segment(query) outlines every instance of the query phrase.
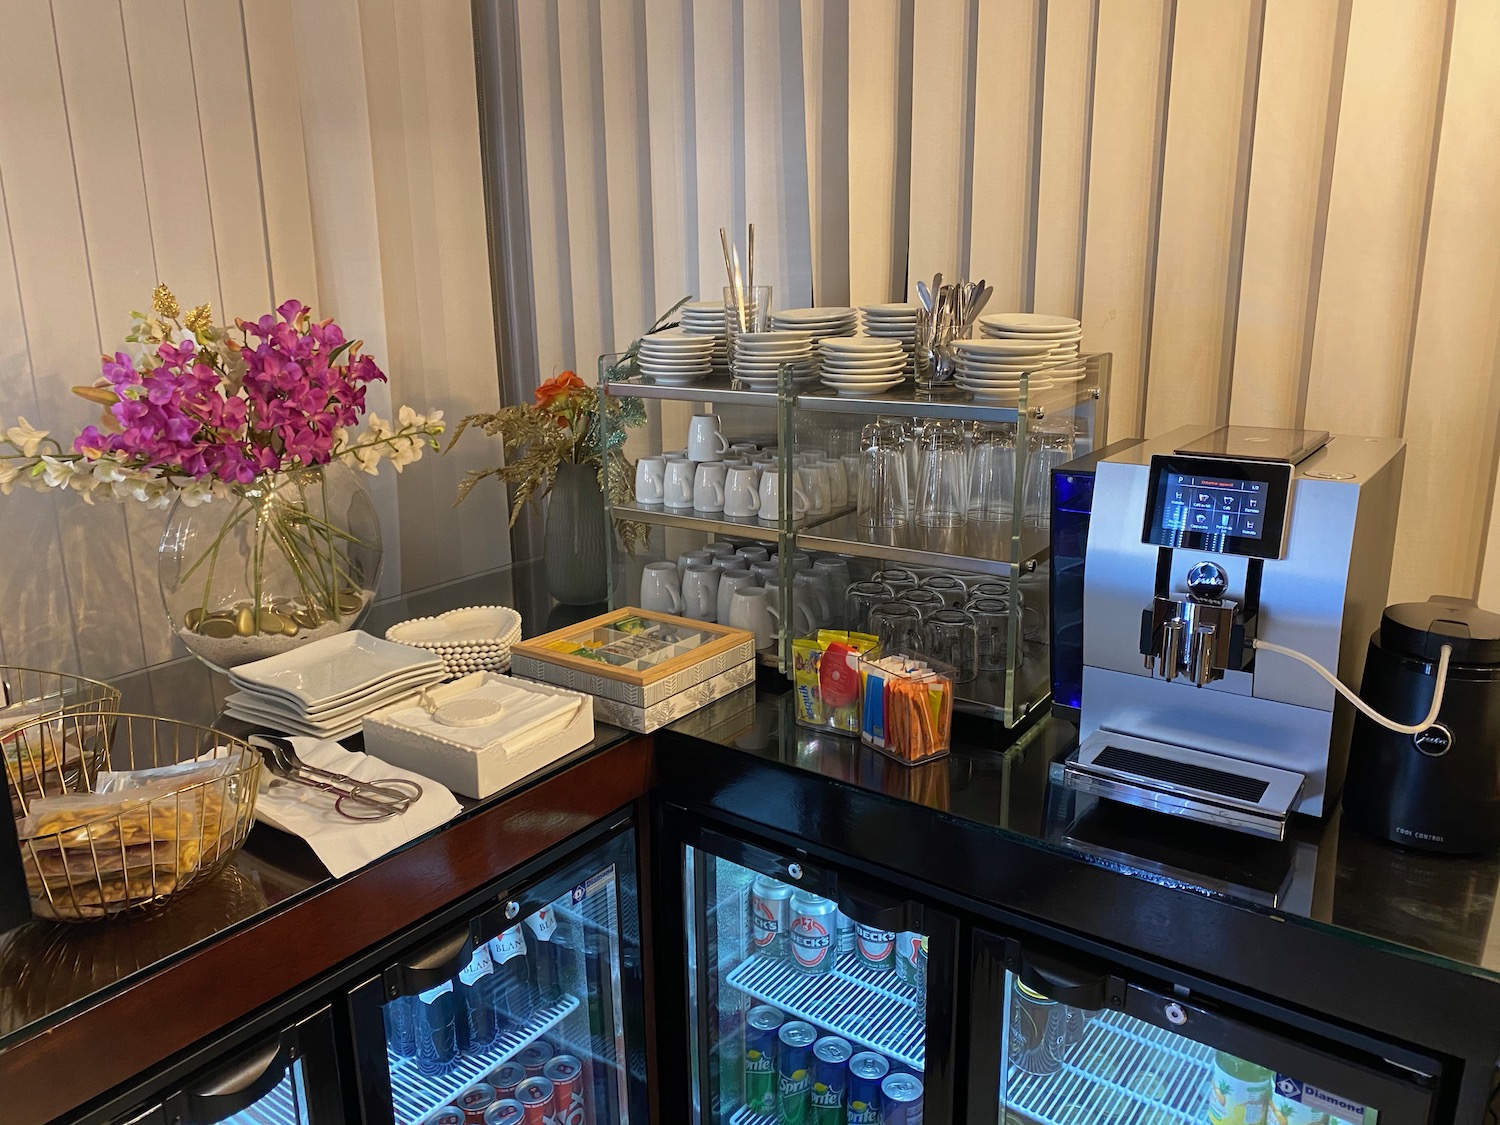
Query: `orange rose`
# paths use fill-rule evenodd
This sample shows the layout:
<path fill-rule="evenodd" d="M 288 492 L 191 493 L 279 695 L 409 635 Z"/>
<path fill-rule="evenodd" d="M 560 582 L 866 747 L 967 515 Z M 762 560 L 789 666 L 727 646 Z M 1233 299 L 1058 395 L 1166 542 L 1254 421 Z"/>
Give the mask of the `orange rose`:
<path fill-rule="evenodd" d="M 536 390 L 535 395 L 536 404 L 543 409 L 549 409 L 557 399 L 566 397 L 577 391 L 586 389 L 586 383 L 572 371 L 566 371 L 540 385 Z"/>

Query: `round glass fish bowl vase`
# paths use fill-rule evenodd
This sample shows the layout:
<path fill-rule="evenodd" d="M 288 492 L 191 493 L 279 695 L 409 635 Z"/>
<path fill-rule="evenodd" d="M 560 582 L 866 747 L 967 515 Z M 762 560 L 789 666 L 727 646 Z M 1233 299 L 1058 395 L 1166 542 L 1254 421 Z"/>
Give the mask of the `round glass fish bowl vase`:
<path fill-rule="evenodd" d="M 173 631 L 193 655 L 218 671 L 295 649 L 312 641 L 357 627 L 369 610 L 377 588 L 383 553 L 377 513 L 359 474 L 339 461 L 327 465 L 264 476 L 235 489 L 234 495 L 189 507 L 180 497 L 172 507 L 159 549 L 158 575 L 165 608 Z"/>

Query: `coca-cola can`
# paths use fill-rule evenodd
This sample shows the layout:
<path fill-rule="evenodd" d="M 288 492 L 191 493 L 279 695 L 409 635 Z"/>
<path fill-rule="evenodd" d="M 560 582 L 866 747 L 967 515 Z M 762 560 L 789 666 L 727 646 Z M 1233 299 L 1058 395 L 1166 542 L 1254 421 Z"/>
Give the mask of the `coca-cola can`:
<path fill-rule="evenodd" d="M 554 1110 L 553 1087 L 552 1083 L 544 1077 L 537 1076 L 528 1078 L 519 1085 L 515 1098 L 523 1107 L 525 1125 L 547 1125 Z"/>
<path fill-rule="evenodd" d="M 485 1111 L 498 1099 L 495 1088 L 487 1083 L 479 1082 L 464 1089 L 455 1101 L 455 1105 L 463 1111 L 467 1125 L 483 1125 Z"/>
<path fill-rule="evenodd" d="M 586 1118 L 582 1081 L 583 1068 L 579 1058 L 564 1054 L 554 1056 L 544 1068 L 543 1075 L 553 1085 L 553 1125 L 584 1125 Z"/>
<path fill-rule="evenodd" d="M 499 1066 L 486 1079 L 494 1088 L 498 1099 L 514 1099 L 517 1087 L 528 1075 L 524 1066 L 514 1059 Z"/>
<path fill-rule="evenodd" d="M 484 1125 L 524 1125 L 525 1119 L 525 1109 L 520 1101 L 510 1098 L 495 1102 L 486 1112 L 484 1119 Z"/>

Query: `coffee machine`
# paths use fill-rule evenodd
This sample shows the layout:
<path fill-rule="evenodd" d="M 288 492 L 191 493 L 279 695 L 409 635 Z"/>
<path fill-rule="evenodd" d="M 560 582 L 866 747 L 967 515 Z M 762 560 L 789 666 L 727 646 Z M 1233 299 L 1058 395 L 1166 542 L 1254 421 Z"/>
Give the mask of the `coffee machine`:
<path fill-rule="evenodd" d="M 1062 765 L 1065 783 L 1083 792 L 1269 838 L 1282 840 L 1291 813 L 1324 816 L 1338 797 L 1347 763 L 1354 709 L 1307 663 L 1315 663 L 1347 684 L 1359 684 L 1367 639 L 1380 620 L 1387 593 L 1404 462 L 1401 440 L 1328 435 L 1327 431 L 1188 427 L 1131 446 L 1097 463 L 1082 594 L 1083 658 L 1079 746 Z"/>

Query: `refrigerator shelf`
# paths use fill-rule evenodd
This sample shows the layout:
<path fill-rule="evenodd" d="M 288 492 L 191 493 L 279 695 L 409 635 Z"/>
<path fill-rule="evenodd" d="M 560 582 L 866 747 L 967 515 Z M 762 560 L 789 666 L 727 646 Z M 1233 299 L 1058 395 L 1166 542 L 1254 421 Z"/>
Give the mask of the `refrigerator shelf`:
<path fill-rule="evenodd" d="M 754 954 L 731 970 L 724 980 L 731 986 L 794 1017 L 922 1072 L 925 1065 L 925 1011 L 914 990 L 898 982 L 893 973 L 873 970 L 861 964 L 855 953 L 840 954 L 833 974 L 810 975 L 794 967 L 789 960 Z"/>
<path fill-rule="evenodd" d="M 1192 1125 L 1204 1119 L 1207 1083 L 1213 1050 L 1116 1011 L 1107 1011 L 1091 1020 L 1085 1038 L 1071 1050 L 1057 1073 L 1043 1076 L 1031 1075 L 1012 1067 L 1007 1082 L 1007 1108 L 1044 1125 L 1082 1125 L 1086 1122 L 1112 1120 L 1121 1125 Z M 1147 1073 L 1165 1086 L 1167 1095 L 1158 1099 L 1132 1089 L 1132 1083 Z"/>
<path fill-rule="evenodd" d="M 416 1125 L 433 1111 L 446 1105 L 466 1087 L 479 1080 L 557 1025 L 580 1007 L 580 999 L 568 994 L 557 1003 L 538 1009 L 523 1027 L 505 1032 L 498 1041 L 482 1052 L 462 1054 L 451 1069 L 437 1076 L 420 1073 L 413 1059 L 389 1055 L 392 1094 L 397 1125 Z"/>
<path fill-rule="evenodd" d="M 729 1125 L 777 1125 L 777 1114 L 760 1114 L 753 1111 L 747 1106 L 741 1106 L 732 1116 L 729 1121 Z"/>

